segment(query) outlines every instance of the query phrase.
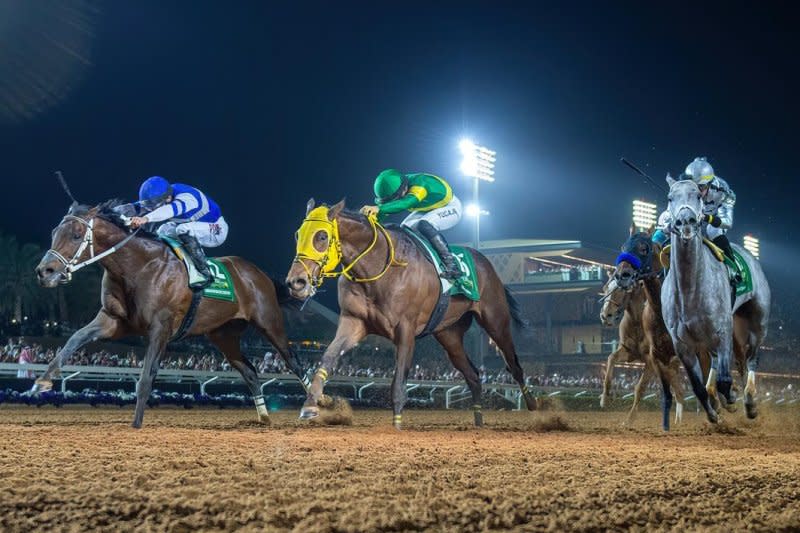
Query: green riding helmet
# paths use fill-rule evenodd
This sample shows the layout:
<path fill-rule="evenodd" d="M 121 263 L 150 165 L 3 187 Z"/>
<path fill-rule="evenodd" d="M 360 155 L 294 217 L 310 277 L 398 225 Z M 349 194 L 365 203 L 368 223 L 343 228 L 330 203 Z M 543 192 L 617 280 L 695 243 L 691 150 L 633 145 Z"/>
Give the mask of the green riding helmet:
<path fill-rule="evenodd" d="M 386 169 L 379 174 L 375 180 L 374 185 L 374 191 L 377 205 L 381 205 L 400 198 L 406 194 L 408 189 L 408 178 L 398 170 L 394 169 Z"/>

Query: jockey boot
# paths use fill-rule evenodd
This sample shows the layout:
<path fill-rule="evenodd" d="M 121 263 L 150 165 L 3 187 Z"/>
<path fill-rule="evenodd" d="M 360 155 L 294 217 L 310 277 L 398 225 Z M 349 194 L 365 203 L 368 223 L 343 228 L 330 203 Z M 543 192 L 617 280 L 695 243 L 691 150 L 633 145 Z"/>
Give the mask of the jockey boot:
<path fill-rule="evenodd" d="M 213 280 L 210 271 L 206 262 L 206 257 L 203 249 L 195 237 L 185 233 L 178 235 L 179 239 L 184 246 L 184 248 L 190 257 L 197 271 L 205 279 L 190 284 L 191 289 L 202 289 L 210 285 Z"/>
<path fill-rule="evenodd" d="M 429 240 L 442 260 L 444 266 L 444 270 L 441 274 L 442 278 L 453 281 L 461 278 L 462 274 L 460 267 L 456 259 L 450 251 L 446 240 L 433 225 L 424 220 L 416 226 L 420 233 Z"/>
<path fill-rule="evenodd" d="M 732 284 L 737 285 L 742 281 L 741 275 L 738 270 L 738 266 L 736 262 L 732 247 L 726 235 L 721 235 L 715 238 L 711 241 L 722 250 L 727 257 L 731 260 L 734 265 L 737 265 L 733 279 L 731 281 Z"/>

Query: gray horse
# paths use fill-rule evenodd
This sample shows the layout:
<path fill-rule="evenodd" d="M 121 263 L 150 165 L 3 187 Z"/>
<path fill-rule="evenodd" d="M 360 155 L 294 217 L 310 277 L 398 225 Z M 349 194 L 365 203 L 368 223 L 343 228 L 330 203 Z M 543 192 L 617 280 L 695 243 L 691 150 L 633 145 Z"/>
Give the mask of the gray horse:
<path fill-rule="evenodd" d="M 718 392 L 724 406 L 732 411 L 735 399 L 732 389 L 731 364 L 733 348 L 733 313 L 744 319 L 747 328 L 745 404 L 747 416 L 754 419 L 757 414 L 755 399 L 755 374 L 758 364 L 758 352 L 767 331 L 771 296 L 769 285 L 758 262 L 750 253 L 737 246 L 733 246 L 744 258 L 750 270 L 753 284 L 753 291 L 733 299 L 727 268 L 703 243 L 703 201 L 697 184 L 690 180 L 676 181 L 668 176 L 669 194 L 669 210 L 672 215 L 670 269 L 662 288 L 663 317 L 676 351 L 688 373 L 694 393 L 706 411 L 709 421 L 716 424 L 718 416 L 712 404 Z M 703 386 L 698 353 L 710 353 L 712 360 L 707 385 Z"/>

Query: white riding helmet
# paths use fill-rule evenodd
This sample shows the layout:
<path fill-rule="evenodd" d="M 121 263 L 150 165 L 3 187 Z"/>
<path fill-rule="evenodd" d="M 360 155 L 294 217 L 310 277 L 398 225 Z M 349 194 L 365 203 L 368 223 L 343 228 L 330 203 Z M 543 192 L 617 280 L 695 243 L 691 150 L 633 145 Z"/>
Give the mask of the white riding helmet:
<path fill-rule="evenodd" d="M 713 167 L 710 164 L 706 159 L 706 157 L 697 157 L 685 168 L 685 175 L 691 178 L 697 185 L 706 185 L 712 181 L 715 176 Z"/>

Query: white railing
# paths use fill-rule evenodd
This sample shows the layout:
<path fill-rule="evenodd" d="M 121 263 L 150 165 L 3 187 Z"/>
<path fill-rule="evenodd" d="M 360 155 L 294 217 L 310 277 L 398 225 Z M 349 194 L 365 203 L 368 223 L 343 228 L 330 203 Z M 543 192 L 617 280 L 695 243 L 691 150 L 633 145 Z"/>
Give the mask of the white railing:
<path fill-rule="evenodd" d="M 73 380 L 127 383 L 136 382 L 141 372 L 140 368 L 66 365 L 61 368 L 61 376 L 53 381 L 60 381 L 60 390 L 66 393 L 68 383 Z M 155 381 L 167 383 L 192 383 L 200 385 L 200 394 L 205 394 L 206 386 L 212 383 L 221 384 L 242 382 L 241 375 L 234 371 L 212 371 L 165 369 L 160 369 Z M 407 392 L 418 390 L 427 392 L 428 401 L 433 401 L 433 392 L 439 389 L 445 390 L 445 405 L 448 409 L 458 402 L 471 398 L 465 383 L 461 382 L 446 381 L 408 380 L 406 387 Z M 353 387 L 353 399 L 362 399 L 364 391 L 370 388 L 389 388 L 393 380 L 388 378 L 354 377 L 333 375 L 328 381 L 326 385 Z M 520 409 L 522 401 L 521 393 L 517 384 L 502 384 L 486 383 L 481 386 L 486 393 L 501 395 Z M 0 377 L 16 377 L 19 370 L 31 371 L 39 377 L 49 366 L 44 364 L 32 364 L 0 363 Z M 301 386 L 299 381 L 293 374 L 260 374 L 262 394 L 268 385 L 292 385 Z"/>

